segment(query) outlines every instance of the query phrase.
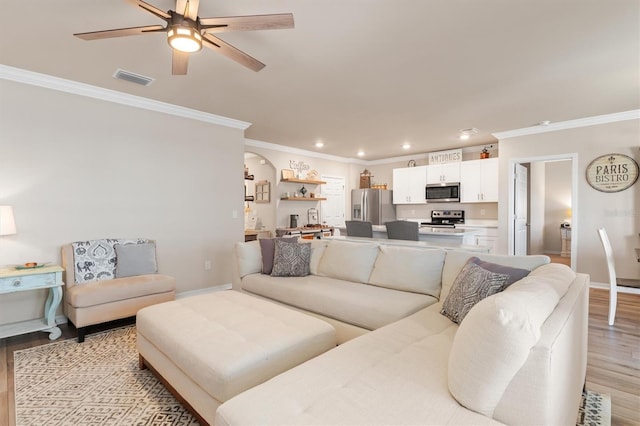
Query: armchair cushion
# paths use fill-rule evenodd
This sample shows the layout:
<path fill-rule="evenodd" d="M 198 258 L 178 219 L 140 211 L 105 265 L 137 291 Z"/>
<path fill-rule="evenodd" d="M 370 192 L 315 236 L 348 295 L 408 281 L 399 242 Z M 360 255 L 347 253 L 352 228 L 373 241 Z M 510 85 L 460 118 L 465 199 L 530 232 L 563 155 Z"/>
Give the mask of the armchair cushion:
<path fill-rule="evenodd" d="M 72 243 L 73 255 L 74 258 L 73 263 L 76 284 L 82 284 L 87 282 L 112 279 L 115 277 L 116 257 L 114 246 L 117 244 L 137 244 L 144 243 L 147 241 L 139 238 L 137 239 L 103 239 L 84 241 L 80 241 Z"/>
<path fill-rule="evenodd" d="M 115 277 L 118 278 L 149 274 L 154 274 L 157 272 L 156 251 L 155 243 L 150 242 L 139 244 L 117 244 L 114 246 L 116 255 L 116 262 Z"/>
<path fill-rule="evenodd" d="M 158 294 L 175 291 L 175 278 L 166 275 L 158 274 L 145 275 L 109 280 L 108 285 L 98 282 L 93 282 L 82 285 L 69 287 L 65 289 L 67 303 L 74 308 L 85 308 L 112 302 L 116 302 L 154 294 Z"/>

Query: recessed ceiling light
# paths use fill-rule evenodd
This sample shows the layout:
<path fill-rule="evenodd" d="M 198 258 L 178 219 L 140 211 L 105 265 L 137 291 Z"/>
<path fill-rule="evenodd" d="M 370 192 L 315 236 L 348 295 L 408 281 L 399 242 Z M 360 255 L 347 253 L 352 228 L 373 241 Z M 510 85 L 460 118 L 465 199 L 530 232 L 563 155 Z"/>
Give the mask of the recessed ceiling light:
<path fill-rule="evenodd" d="M 403 149 L 407 150 L 411 148 L 411 144 L 407 142 L 405 142 L 402 146 Z"/>
<path fill-rule="evenodd" d="M 460 132 L 459 139 L 462 140 L 468 140 L 472 135 L 477 134 L 479 130 L 476 128 L 469 128 L 467 129 L 463 129 L 458 132 Z"/>
<path fill-rule="evenodd" d="M 552 123 L 550 122 L 552 121 L 546 120 L 542 121 L 541 120 L 538 124 L 542 126 L 546 126 Z"/>
<path fill-rule="evenodd" d="M 315 147 L 320 148 L 322 148 L 324 145 L 325 144 L 321 141 L 317 141 L 315 144 Z"/>
<path fill-rule="evenodd" d="M 357 154 L 359 156 L 363 156 L 365 155 L 364 151 L 358 151 Z"/>

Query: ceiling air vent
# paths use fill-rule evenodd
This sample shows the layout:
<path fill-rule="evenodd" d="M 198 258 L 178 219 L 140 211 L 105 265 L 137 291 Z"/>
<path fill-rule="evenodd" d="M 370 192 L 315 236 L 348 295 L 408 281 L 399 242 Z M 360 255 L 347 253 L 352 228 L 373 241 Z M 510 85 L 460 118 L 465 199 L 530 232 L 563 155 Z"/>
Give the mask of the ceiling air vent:
<path fill-rule="evenodd" d="M 155 79 L 145 76 L 121 69 L 117 69 L 113 76 L 114 78 L 130 82 L 141 85 L 146 86 L 150 85 Z"/>

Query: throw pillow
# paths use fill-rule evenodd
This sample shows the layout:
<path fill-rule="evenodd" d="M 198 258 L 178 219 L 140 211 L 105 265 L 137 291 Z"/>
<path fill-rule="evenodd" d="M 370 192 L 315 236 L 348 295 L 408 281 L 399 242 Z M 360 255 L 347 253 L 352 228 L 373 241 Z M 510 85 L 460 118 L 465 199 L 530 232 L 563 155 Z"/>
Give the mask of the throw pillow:
<path fill-rule="evenodd" d="M 516 282 L 529 275 L 531 271 L 526 269 L 512 267 L 482 260 L 477 257 L 473 257 L 468 260 L 471 261 L 482 268 L 494 273 L 505 274 L 509 276 L 504 286 L 503 290 L 512 284 Z"/>
<path fill-rule="evenodd" d="M 456 278 L 440 312 L 455 323 L 460 324 L 473 306 L 490 295 L 500 292 L 504 287 L 510 275 L 491 272 L 479 266 L 472 261 L 472 257 L 464 266 Z"/>
<path fill-rule="evenodd" d="M 273 266 L 275 249 L 275 241 L 279 239 L 292 242 L 296 242 L 298 240 L 297 237 L 284 237 L 286 238 L 276 237 L 278 238 L 259 239 L 262 257 L 262 274 L 271 274 Z"/>
<path fill-rule="evenodd" d="M 118 244 L 114 246 L 116 255 L 116 262 L 115 277 L 117 278 L 141 275 L 157 273 L 156 252 L 156 248 L 155 243 L 150 242 L 142 244 Z"/>
<path fill-rule="evenodd" d="M 75 280 L 76 284 L 81 284 L 94 281 L 113 279 L 115 276 L 116 257 L 114 247 L 117 244 L 139 244 L 147 242 L 143 239 L 99 239 L 97 240 L 81 241 L 72 243 L 73 255 L 74 256 Z"/>
<path fill-rule="evenodd" d="M 275 251 L 272 271 L 270 276 L 279 277 L 300 277 L 309 275 L 310 269 L 311 245 L 308 243 L 302 243 L 279 240 L 275 240 Z"/>

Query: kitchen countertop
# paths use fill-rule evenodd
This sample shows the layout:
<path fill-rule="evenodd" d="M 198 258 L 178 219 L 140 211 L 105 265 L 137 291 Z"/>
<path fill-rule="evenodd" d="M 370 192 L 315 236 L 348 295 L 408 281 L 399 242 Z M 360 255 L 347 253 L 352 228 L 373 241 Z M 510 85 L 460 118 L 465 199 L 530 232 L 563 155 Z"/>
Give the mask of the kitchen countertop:
<path fill-rule="evenodd" d="M 346 236 L 333 236 L 326 239 L 333 239 L 358 242 L 370 242 L 374 241 L 390 245 L 399 245 L 416 247 L 437 248 L 448 250 L 456 250 L 456 249 L 475 252 L 487 253 L 491 252 L 489 246 L 479 245 L 468 245 L 455 243 L 456 240 L 452 240 L 451 243 L 447 243 L 426 241 L 418 241 L 398 240 L 382 238 L 352 237 Z"/>
<path fill-rule="evenodd" d="M 476 234 L 479 231 L 470 229 L 444 228 L 436 228 L 425 226 L 419 227 L 419 234 L 428 235 L 448 236 L 453 237 L 457 237 L 461 238 L 470 235 Z M 373 225 L 372 228 L 373 232 L 378 232 L 386 234 L 387 230 L 385 225 Z"/>

